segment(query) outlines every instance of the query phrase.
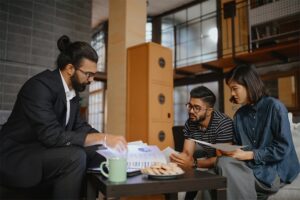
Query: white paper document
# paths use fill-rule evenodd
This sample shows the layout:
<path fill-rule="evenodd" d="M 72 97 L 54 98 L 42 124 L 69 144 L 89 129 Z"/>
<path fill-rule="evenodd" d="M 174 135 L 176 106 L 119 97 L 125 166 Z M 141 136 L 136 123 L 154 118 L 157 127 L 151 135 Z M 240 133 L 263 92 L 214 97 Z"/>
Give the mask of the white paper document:
<path fill-rule="evenodd" d="M 180 153 L 176 151 L 172 148 L 168 146 L 168 147 L 165 148 L 162 152 L 164 155 L 168 163 L 170 162 L 170 158 L 169 158 L 171 154 L 176 154 Z"/>
<path fill-rule="evenodd" d="M 139 169 L 143 168 L 148 167 L 156 163 L 161 163 L 166 164 L 167 160 L 164 154 L 160 150 L 157 146 L 153 145 L 148 145 L 144 143 L 136 142 L 127 145 L 128 150 L 127 155 L 127 168 Z M 108 148 L 106 149 L 96 151 L 103 156 L 108 159 L 108 158 L 121 156 L 123 155 L 119 155 L 116 151 L 114 151 Z"/>
<path fill-rule="evenodd" d="M 157 146 L 153 145 L 144 146 L 138 145 L 128 145 L 128 161 L 127 159 L 128 167 L 131 168 L 143 168 L 148 167 L 155 164 L 156 163 L 161 163 L 165 164 L 168 162 L 167 161 L 164 155 Z"/>
<path fill-rule="evenodd" d="M 222 151 L 231 152 L 229 151 L 234 151 L 241 148 L 246 147 L 244 146 L 235 145 L 224 143 L 212 144 L 207 142 L 193 139 L 189 139 L 196 142 L 197 142 L 197 143 L 205 145 L 213 148 L 218 149 Z"/>

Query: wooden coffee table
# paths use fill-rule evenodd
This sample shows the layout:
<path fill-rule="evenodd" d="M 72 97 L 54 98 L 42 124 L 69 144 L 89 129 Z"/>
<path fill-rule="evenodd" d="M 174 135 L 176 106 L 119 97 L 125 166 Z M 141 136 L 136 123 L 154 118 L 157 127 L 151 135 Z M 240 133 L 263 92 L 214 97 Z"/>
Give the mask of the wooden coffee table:
<path fill-rule="evenodd" d="M 158 180 L 150 179 L 145 175 L 138 175 L 133 177 L 129 177 L 126 182 L 122 183 L 112 183 L 102 176 L 98 174 L 93 173 L 87 175 L 88 182 L 87 183 L 87 200 L 95 200 L 99 191 L 107 198 L 118 198 L 128 196 L 150 195 L 159 194 L 165 194 L 166 199 L 177 199 L 177 193 L 185 191 L 212 190 L 213 192 L 213 199 L 222 200 L 226 200 L 226 178 L 221 176 L 212 174 L 204 171 L 200 171 L 193 169 L 189 170 L 191 171 L 186 171 L 186 173 L 175 179 L 165 180 Z"/>

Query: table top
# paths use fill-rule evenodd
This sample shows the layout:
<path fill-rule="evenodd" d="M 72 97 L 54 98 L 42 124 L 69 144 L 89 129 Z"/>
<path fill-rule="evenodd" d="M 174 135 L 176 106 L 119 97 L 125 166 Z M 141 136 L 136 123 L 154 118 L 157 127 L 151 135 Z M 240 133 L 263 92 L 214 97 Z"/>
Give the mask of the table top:
<path fill-rule="evenodd" d="M 96 180 L 98 189 L 107 197 L 116 197 L 137 195 L 160 194 L 171 193 L 175 193 L 183 191 L 194 191 L 208 189 L 215 189 L 226 188 L 226 178 L 218 175 L 212 174 L 208 172 L 192 169 L 187 171 L 182 175 L 174 179 L 160 180 L 153 179 L 149 179 L 147 175 L 139 175 L 132 177 L 128 177 L 126 182 L 118 183 L 114 183 L 109 181 L 104 177 L 98 174 L 94 174 L 93 176 Z"/>

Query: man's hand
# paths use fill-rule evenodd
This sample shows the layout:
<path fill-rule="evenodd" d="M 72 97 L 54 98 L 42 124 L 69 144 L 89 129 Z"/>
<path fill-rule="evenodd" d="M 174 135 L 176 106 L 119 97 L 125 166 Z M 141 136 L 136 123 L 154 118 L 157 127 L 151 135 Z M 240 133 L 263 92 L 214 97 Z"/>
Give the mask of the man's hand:
<path fill-rule="evenodd" d="M 106 139 L 105 143 L 106 143 L 105 145 L 119 152 L 122 152 L 127 151 L 127 143 L 124 137 L 122 136 L 118 136 L 106 134 Z"/>
<path fill-rule="evenodd" d="M 113 135 L 101 133 L 88 133 L 85 140 L 85 146 L 89 146 L 98 144 L 102 144 L 107 146 L 121 153 L 122 152 L 127 151 L 127 143 L 124 137 L 122 136 Z"/>
<path fill-rule="evenodd" d="M 194 161 L 193 157 L 192 156 L 188 156 L 188 155 L 184 153 L 176 154 L 178 153 L 174 153 L 170 155 L 170 161 L 173 162 L 177 163 L 180 167 L 185 168 L 189 168 L 193 167 Z"/>
<path fill-rule="evenodd" d="M 222 151 L 222 153 L 223 155 L 232 157 L 238 160 L 252 160 L 254 157 L 253 151 L 244 151 L 240 149 L 237 149 L 237 150 L 230 152 L 226 152 Z"/>

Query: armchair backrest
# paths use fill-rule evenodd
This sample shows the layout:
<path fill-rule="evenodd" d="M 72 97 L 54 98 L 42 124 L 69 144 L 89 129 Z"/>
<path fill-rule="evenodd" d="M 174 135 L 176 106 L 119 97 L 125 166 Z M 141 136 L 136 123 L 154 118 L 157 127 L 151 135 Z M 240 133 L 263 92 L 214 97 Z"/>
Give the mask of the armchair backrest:
<path fill-rule="evenodd" d="M 183 132 L 184 126 L 176 126 L 172 127 L 172 129 L 174 142 L 175 150 L 179 152 L 182 152 L 185 138 L 184 139 L 184 134 Z"/>

